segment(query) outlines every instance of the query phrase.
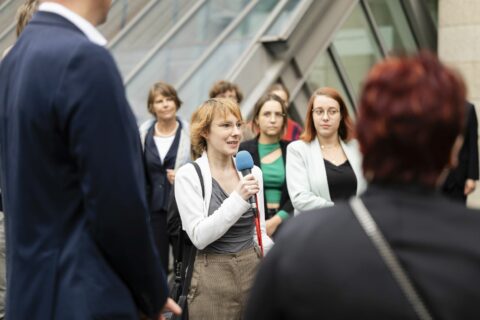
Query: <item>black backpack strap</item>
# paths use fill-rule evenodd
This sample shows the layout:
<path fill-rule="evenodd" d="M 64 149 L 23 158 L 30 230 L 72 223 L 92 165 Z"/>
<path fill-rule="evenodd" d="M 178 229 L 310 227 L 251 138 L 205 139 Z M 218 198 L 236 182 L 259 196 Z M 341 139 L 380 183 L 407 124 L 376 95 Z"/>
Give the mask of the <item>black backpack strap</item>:
<path fill-rule="evenodd" d="M 197 250 L 195 246 L 191 244 L 189 254 L 183 264 L 181 263 L 179 268 L 177 268 L 176 273 L 180 274 L 180 280 L 182 280 L 183 284 L 181 287 L 181 292 L 179 298 L 177 302 L 183 310 L 182 316 L 174 316 L 170 319 L 186 319 L 188 316 L 187 295 L 190 288 L 193 272 L 193 268 L 196 256 Z M 187 245 L 188 236 L 184 230 L 180 230 L 179 237 L 178 246 L 180 254 L 179 256 L 183 258 L 184 249 Z M 201 186 L 202 192 L 202 198 L 205 199 L 205 190 L 203 178 L 201 170 L 199 166 L 196 162 L 191 162 L 195 169 L 199 178 Z"/>

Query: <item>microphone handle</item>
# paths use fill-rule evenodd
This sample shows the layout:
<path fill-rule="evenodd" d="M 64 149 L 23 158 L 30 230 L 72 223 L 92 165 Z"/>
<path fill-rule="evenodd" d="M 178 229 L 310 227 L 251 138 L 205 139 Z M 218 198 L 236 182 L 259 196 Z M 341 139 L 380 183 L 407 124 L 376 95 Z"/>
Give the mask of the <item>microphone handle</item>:
<path fill-rule="evenodd" d="M 255 202 L 255 197 L 252 195 L 248 200 L 248 201 L 251 205 L 252 208 L 255 209 L 257 208 L 256 201 Z M 242 176 L 244 177 L 249 174 L 251 173 L 251 169 L 245 169 L 241 171 Z"/>

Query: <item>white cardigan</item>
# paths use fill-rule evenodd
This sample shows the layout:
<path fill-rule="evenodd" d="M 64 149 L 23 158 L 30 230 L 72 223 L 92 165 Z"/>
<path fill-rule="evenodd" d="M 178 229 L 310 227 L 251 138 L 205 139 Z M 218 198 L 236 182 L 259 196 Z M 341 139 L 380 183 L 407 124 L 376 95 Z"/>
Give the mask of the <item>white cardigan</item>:
<path fill-rule="evenodd" d="M 249 202 L 245 201 L 235 190 L 230 195 L 214 213 L 208 216 L 208 210 L 211 198 L 212 190 L 212 178 L 208 160 L 205 151 L 202 156 L 195 161 L 201 169 L 205 188 L 205 198 L 202 200 L 202 192 L 199 178 L 193 164 L 187 164 L 181 167 L 176 174 L 175 183 L 175 196 L 183 227 L 194 245 L 201 250 L 220 238 L 231 228 L 250 206 Z M 262 238 L 265 254 L 273 245 L 273 241 L 266 235 L 262 174 L 261 170 L 255 166 L 252 171 L 253 174 L 259 182 L 260 188 L 258 195 L 258 200 Z M 254 240 L 257 242 L 257 236 L 254 228 Z M 241 178 L 241 172 L 238 173 Z"/>
<path fill-rule="evenodd" d="M 286 179 L 290 198 L 295 209 L 295 215 L 301 212 L 318 208 L 332 206 L 334 205 L 330 196 L 325 166 L 319 140 L 315 139 L 309 143 L 300 140 L 290 143 L 287 148 Z M 357 196 L 366 189 L 366 182 L 363 176 L 361 164 L 362 160 L 357 141 L 352 139 L 347 143 L 341 142 L 341 146 L 347 158 L 351 165 L 357 180 Z"/>

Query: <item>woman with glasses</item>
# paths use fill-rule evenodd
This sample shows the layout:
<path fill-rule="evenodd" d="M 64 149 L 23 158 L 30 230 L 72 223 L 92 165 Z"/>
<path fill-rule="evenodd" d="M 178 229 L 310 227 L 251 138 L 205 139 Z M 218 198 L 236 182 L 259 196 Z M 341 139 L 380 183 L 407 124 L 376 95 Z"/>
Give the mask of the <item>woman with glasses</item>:
<path fill-rule="evenodd" d="M 263 174 L 266 218 L 266 228 L 268 236 L 272 236 L 283 221 L 287 219 L 293 212 L 293 208 L 288 193 L 285 176 L 286 149 L 289 142 L 280 139 L 287 125 L 286 102 L 276 94 L 267 94 L 261 98 L 256 104 L 254 109 L 252 125 L 253 132 L 259 132 L 255 138 L 244 142 L 240 145 L 240 150 L 246 150 L 251 154 L 255 165 L 261 168 Z"/>
<path fill-rule="evenodd" d="M 204 197 L 202 197 L 201 183 L 193 164 L 187 164 L 179 169 L 175 179 L 175 195 L 183 227 L 194 246 L 198 249 L 194 265 L 188 297 L 189 319 L 241 319 L 251 285 L 260 259 L 254 217 L 249 200 L 253 195 L 258 194 L 259 212 L 263 246 L 266 253 L 274 244 L 266 234 L 263 205 L 262 174 L 258 167 L 253 166 L 252 173 L 243 177 L 237 170 L 234 157 L 237 153 L 242 135 L 243 121 L 239 106 L 233 99 L 223 98 L 214 98 L 206 101 L 192 114 L 191 127 L 192 157 L 199 166 L 204 182 Z"/>
<path fill-rule="evenodd" d="M 299 140 L 291 143 L 288 147 L 287 154 L 286 176 L 288 189 L 296 214 L 300 212 L 323 207 L 333 206 L 336 201 L 349 198 L 362 192 L 366 186 L 361 169 L 361 157 L 357 142 L 353 137 L 352 122 L 344 101 L 338 92 L 334 88 L 324 87 L 315 91 L 309 100 L 307 107 L 307 113 L 305 123 L 305 131 Z"/>

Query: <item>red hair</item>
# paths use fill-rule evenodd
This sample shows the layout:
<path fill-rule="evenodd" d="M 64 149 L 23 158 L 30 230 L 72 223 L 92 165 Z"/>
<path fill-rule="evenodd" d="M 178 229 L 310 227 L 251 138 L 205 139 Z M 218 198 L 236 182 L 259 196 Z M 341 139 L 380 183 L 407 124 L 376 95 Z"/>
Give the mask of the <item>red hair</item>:
<path fill-rule="evenodd" d="M 436 185 L 439 176 L 449 162 L 452 147 L 463 126 L 465 97 L 466 91 L 463 81 L 459 75 L 442 64 L 437 57 L 430 53 L 424 52 L 410 57 L 392 57 L 374 66 L 368 75 L 361 96 L 356 131 L 363 157 L 363 168 L 366 175 L 372 174 L 373 181 L 400 183 L 416 183 L 432 187 Z"/>
<path fill-rule="evenodd" d="M 353 124 L 348 112 L 346 105 L 343 99 L 337 90 L 329 87 L 324 87 L 316 90 L 311 96 L 307 105 L 307 109 L 305 123 L 305 129 L 303 134 L 299 138 L 306 142 L 311 142 L 316 138 L 317 134 L 314 124 L 312 111 L 314 105 L 314 101 L 317 96 L 325 96 L 333 99 L 339 104 L 340 108 L 340 114 L 341 118 L 339 127 L 338 132 L 340 138 L 345 141 L 349 141 L 353 136 Z"/>

